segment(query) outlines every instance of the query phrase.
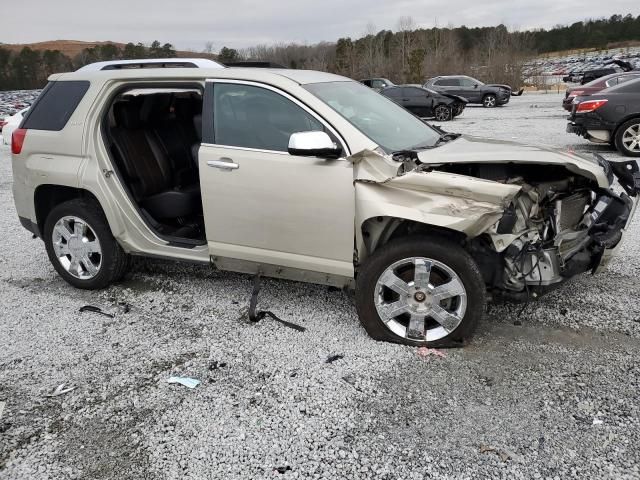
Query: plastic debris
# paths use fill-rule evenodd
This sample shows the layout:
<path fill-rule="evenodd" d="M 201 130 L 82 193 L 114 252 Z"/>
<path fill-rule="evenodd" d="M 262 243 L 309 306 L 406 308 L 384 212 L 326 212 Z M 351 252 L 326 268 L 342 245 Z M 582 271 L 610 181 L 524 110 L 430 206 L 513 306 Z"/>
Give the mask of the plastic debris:
<path fill-rule="evenodd" d="M 212 361 L 211 361 L 209 365 L 209 369 L 210 371 L 217 370 L 221 368 L 223 368 L 227 366 L 227 363 L 225 362 L 214 361 L 216 360 Z"/>
<path fill-rule="evenodd" d="M 335 354 L 337 355 L 333 355 L 329 356 L 325 362 L 326 363 L 332 363 L 340 359 L 344 359 L 344 355 L 342 354 Z"/>
<path fill-rule="evenodd" d="M 257 310 L 257 306 L 258 296 L 261 289 L 261 277 L 258 273 L 254 278 L 253 288 L 248 311 L 249 320 L 253 322 L 257 322 L 267 317 L 272 319 L 289 328 L 302 332 L 306 331 L 305 327 L 286 321 L 280 318 L 271 311 L 267 311 Z"/>
<path fill-rule="evenodd" d="M 280 474 L 284 474 L 288 471 L 291 471 L 292 469 L 289 465 L 285 466 L 276 467 L 274 470 Z"/>
<path fill-rule="evenodd" d="M 593 424 L 594 425 L 602 425 L 604 423 L 603 420 L 595 418 L 594 417 L 592 425 Z"/>
<path fill-rule="evenodd" d="M 503 462 L 505 462 L 511 458 L 511 455 L 507 452 L 498 448 L 486 445 L 480 445 L 480 453 L 485 453 L 492 452 L 498 455 Z"/>
<path fill-rule="evenodd" d="M 63 384 L 58 385 L 54 391 L 49 394 L 45 394 L 45 397 L 52 398 L 60 396 L 70 392 L 76 389 L 78 387 L 74 386 L 73 386 L 65 388 L 67 384 L 65 383 L 61 383 Z"/>
<path fill-rule="evenodd" d="M 114 318 L 114 315 L 109 313 L 103 312 L 101 308 L 95 306 L 89 305 L 85 305 L 85 306 L 80 307 L 79 312 L 90 312 L 99 314 L 110 318 Z"/>
<path fill-rule="evenodd" d="M 1 419 L 3 414 L 6 403 L 7 402 L 1 401 L 0 404 L 0 419 Z"/>
<path fill-rule="evenodd" d="M 417 355 L 423 358 L 426 358 L 430 356 L 433 356 L 441 358 L 446 358 L 446 354 L 443 352 L 439 350 L 425 347 L 419 347 L 417 350 Z"/>
<path fill-rule="evenodd" d="M 191 378 L 185 377 L 178 377 L 172 376 L 166 381 L 169 383 L 177 383 L 192 389 L 196 387 L 201 383 L 199 380 Z"/>

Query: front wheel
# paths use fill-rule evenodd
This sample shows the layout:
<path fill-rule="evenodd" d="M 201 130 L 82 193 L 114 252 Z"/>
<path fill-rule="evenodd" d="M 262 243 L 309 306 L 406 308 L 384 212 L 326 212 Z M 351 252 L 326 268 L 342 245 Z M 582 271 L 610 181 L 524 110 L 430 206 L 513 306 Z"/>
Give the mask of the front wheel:
<path fill-rule="evenodd" d="M 440 121 L 442 122 L 446 121 L 450 121 L 453 117 L 451 108 L 445 105 L 438 105 L 434 111 L 434 117 L 436 121 Z"/>
<path fill-rule="evenodd" d="M 621 125 L 616 132 L 614 140 L 615 146 L 623 155 L 634 157 L 640 157 L 640 118 L 636 118 L 628 121 Z"/>
<path fill-rule="evenodd" d="M 484 96 L 483 101 L 483 106 L 486 108 L 491 108 L 496 107 L 497 103 L 497 99 L 495 95 L 491 94 L 489 94 Z"/>
<path fill-rule="evenodd" d="M 408 237 L 387 244 L 374 253 L 361 268 L 357 277 L 356 294 L 356 306 L 360 320 L 365 329 L 374 339 L 411 345 L 442 346 L 460 345 L 470 336 L 484 313 L 486 302 L 486 289 L 480 272 L 475 262 L 466 251 L 449 240 L 429 237 Z"/>
<path fill-rule="evenodd" d="M 75 287 L 90 290 L 103 288 L 120 279 L 126 271 L 129 258 L 114 238 L 100 206 L 94 201 L 82 199 L 74 199 L 53 207 L 45 222 L 43 238 L 48 256 L 54 268 L 62 278 Z"/>

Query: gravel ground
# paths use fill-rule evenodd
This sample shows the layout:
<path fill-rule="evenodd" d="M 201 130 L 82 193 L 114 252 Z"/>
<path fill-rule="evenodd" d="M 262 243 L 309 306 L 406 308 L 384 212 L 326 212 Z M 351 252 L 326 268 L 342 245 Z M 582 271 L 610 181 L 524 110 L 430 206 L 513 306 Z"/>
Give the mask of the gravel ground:
<path fill-rule="evenodd" d="M 446 351 L 446 358 L 419 358 L 415 349 L 371 341 L 357 322 L 352 295 L 324 287 L 267 279 L 259 304 L 308 329 L 303 334 L 268 319 L 253 325 L 244 316 L 251 287 L 249 276 L 216 272 L 206 267 L 139 260 L 123 283 L 100 292 L 77 291 L 62 281 L 48 263 L 43 245 L 19 226 L 13 206 L 8 148 L 0 148 L 0 231 L 4 232 L 0 260 L 0 412 L 0 477 L 13 479 L 118 478 L 178 479 L 343 478 L 419 479 L 640 478 L 640 367 L 636 364 L 640 349 L 639 220 L 634 222 L 619 256 L 605 274 L 580 277 L 529 307 L 518 321 L 516 306 L 493 307 L 468 348 Z M 559 95 L 524 95 L 506 107 L 492 110 L 470 107 L 447 130 L 602 152 L 608 158 L 616 154 L 567 134 Z M 166 382 L 171 374 L 199 378 L 203 383 L 193 390 Z M 88 303 L 115 314 L 114 319 L 77 310 Z M 63 382 L 76 389 L 54 398 L 44 397 Z M 344 356 L 330 363 L 325 362 L 332 355 Z"/>

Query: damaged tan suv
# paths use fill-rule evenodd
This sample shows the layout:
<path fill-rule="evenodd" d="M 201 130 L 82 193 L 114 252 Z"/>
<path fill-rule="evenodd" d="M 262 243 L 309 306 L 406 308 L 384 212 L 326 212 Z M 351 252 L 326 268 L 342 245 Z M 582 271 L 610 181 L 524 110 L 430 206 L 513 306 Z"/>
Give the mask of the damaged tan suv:
<path fill-rule="evenodd" d="M 213 264 L 220 269 L 356 289 L 356 307 L 362 324 L 373 338 L 414 345 L 456 345 L 468 338 L 484 312 L 487 299 L 525 300 L 550 290 L 576 274 L 601 269 L 618 247 L 637 204 L 640 180 L 636 162 L 617 163 L 539 147 L 451 134 L 432 127 L 369 88 L 344 77 L 314 71 L 229 68 L 162 68 L 170 65 L 129 65 L 125 68 L 90 68 L 53 77 L 13 137 L 14 198 L 21 224 L 44 241 L 48 255 L 59 275 L 77 288 L 100 289 L 123 277 L 131 254 Z"/>

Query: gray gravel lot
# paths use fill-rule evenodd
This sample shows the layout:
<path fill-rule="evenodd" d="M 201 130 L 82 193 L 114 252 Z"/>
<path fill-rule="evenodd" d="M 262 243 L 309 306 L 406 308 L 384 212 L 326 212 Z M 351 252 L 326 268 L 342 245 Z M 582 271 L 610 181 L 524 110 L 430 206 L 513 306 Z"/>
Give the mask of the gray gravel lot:
<path fill-rule="evenodd" d="M 265 281 L 259 305 L 307 328 L 302 334 L 268 319 L 253 325 L 244 316 L 251 287 L 251 277 L 214 271 L 207 267 L 138 260 L 123 283 L 101 292 L 76 291 L 57 276 L 48 261 L 42 243 L 20 227 L 12 203 L 9 149 L 0 147 L 0 229 L 3 233 L 0 254 L 0 402 L 6 403 L 0 422 L 0 478 L 23 479 L 85 478 L 90 479 L 156 478 L 161 479 L 359 478 L 404 479 L 568 478 L 621 479 L 640 478 L 640 368 L 636 362 L 640 351 L 640 279 L 640 220 L 633 223 L 619 257 L 601 276 L 581 276 L 530 306 L 517 323 L 518 306 L 493 306 L 468 348 L 446 351 L 446 358 L 419 358 L 415 349 L 371 341 L 358 323 L 351 295 L 324 287 L 272 280 Z M 497 110 L 469 107 L 459 119 L 443 126 L 448 130 L 599 152 L 610 158 L 617 154 L 563 132 L 566 122 L 559 95 L 526 95 Z M 170 375 L 192 376 L 203 381 L 195 390 L 165 382 Z M 115 314 L 113 319 L 77 310 L 88 303 Z M 62 382 L 78 388 L 55 398 L 44 397 Z M 330 364 L 325 360 L 336 353 L 345 356 Z M 119 305 L 122 301 L 132 306 L 127 314 Z"/>

